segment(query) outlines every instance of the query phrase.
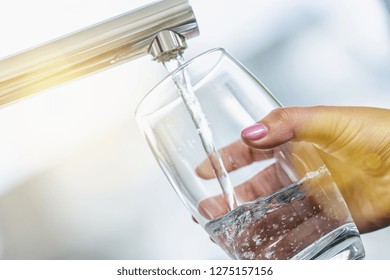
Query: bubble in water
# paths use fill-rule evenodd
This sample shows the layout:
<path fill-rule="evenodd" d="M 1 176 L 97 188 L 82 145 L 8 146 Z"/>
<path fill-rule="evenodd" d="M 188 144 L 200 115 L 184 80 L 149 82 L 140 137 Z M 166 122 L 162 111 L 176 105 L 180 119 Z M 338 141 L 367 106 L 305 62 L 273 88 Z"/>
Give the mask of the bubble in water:
<path fill-rule="evenodd" d="M 274 251 L 269 251 L 265 253 L 264 256 L 264 257 L 268 259 L 272 259 L 274 257 L 275 253 Z"/>
<path fill-rule="evenodd" d="M 242 254 L 242 256 L 243 258 L 248 259 L 254 259 L 255 255 L 255 253 L 251 251 L 249 251 Z"/>
<path fill-rule="evenodd" d="M 253 243 L 254 241 L 256 246 L 257 246 L 261 245 L 262 241 L 262 239 L 260 235 L 255 235 L 252 237 Z"/>

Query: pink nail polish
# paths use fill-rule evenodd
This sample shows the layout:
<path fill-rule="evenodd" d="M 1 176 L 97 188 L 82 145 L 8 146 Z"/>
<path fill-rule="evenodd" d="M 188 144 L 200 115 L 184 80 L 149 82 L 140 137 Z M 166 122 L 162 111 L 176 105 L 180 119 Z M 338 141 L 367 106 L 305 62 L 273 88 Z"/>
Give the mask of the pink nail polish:
<path fill-rule="evenodd" d="M 243 138 L 250 140 L 255 140 L 259 139 L 263 137 L 267 134 L 268 130 L 266 126 L 264 124 L 260 123 L 256 123 L 256 124 L 250 126 L 242 130 L 241 134 Z"/>

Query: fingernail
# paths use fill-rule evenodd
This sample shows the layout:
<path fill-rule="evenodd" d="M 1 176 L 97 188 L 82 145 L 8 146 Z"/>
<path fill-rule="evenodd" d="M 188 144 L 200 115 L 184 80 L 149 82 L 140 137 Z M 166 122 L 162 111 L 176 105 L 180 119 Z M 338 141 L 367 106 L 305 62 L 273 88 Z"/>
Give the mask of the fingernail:
<path fill-rule="evenodd" d="M 257 123 L 255 124 L 250 126 L 242 130 L 241 134 L 243 138 L 250 140 L 255 140 L 259 139 L 263 137 L 267 134 L 268 130 L 266 126 L 262 123 Z"/>

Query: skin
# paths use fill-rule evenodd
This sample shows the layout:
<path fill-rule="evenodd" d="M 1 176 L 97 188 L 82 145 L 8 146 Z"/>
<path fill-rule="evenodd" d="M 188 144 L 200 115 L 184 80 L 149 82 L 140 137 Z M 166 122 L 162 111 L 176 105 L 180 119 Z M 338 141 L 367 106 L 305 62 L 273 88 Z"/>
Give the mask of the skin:
<path fill-rule="evenodd" d="M 390 225 L 390 110 L 386 109 L 359 107 L 342 107 L 318 106 L 316 107 L 293 107 L 276 109 L 256 124 L 263 127 L 263 132 L 255 137 L 242 133 L 242 139 L 222 149 L 221 153 L 226 169 L 232 171 L 257 161 L 270 157 L 273 148 L 290 141 L 297 142 L 301 141 L 313 143 L 340 190 L 361 233 L 373 231 Z M 237 188 L 243 200 L 250 200 L 264 194 L 274 191 L 275 186 L 279 186 L 282 182 L 274 183 L 282 176 L 274 176 L 277 171 L 272 165 L 269 170 L 262 172 Z M 215 177 L 209 163 L 205 161 L 195 170 L 199 176 L 206 179 Z M 260 190 L 255 180 L 274 178 L 273 183 Z M 220 215 L 228 210 L 219 208 Z"/>

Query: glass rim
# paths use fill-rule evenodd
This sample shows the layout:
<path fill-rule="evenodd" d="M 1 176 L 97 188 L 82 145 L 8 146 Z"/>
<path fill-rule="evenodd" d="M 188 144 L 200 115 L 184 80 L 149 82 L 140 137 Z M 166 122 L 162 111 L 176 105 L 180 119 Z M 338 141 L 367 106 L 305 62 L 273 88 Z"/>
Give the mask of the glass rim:
<path fill-rule="evenodd" d="M 220 62 L 224 55 L 228 55 L 227 51 L 223 48 L 213 48 L 197 55 L 194 57 L 188 60 L 183 64 L 170 73 L 169 73 L 147 92 L 145 96 L 141 99 L 136 108 L 134 115 L 138 116 L 141 108 L 145 100 L 146 100 L 151 96 L 153 92 L 168 80 L 171 81 L 173 76 L 175 75 L 183 69 L 194 63 L 196 61 L 203 57 L 207 56 L 211 54 L 220 54 L 213 67 L 214 68 Z"/>

